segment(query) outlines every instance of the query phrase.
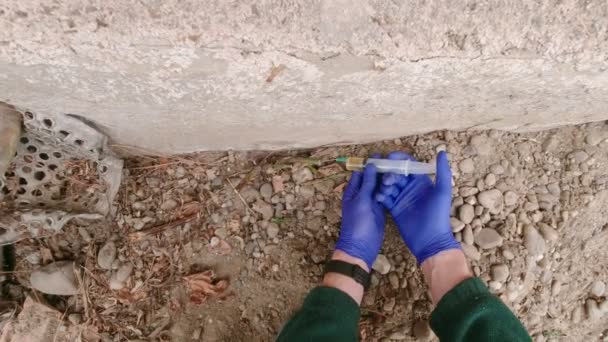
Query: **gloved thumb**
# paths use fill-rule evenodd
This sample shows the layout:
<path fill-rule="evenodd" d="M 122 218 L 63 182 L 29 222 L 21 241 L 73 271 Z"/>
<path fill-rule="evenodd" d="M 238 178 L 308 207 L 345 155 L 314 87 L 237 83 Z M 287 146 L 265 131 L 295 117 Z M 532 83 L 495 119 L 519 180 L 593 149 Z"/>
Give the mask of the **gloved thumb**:
<path fill-rule="evenodd" d="M 436 190 L 441 193 L 451 196 L 452 192 L 452 175 L 449 163 L 446 152 L 442 151 L 437 155 L 436 176 Z"/>
<path fill-rule="evenodd" d="M 362 184 L 360 189 L 360 193 L 371 196 L 376 187 L 377 181 L 377 170 L 375 165 L 370 164 L 365 167 L 363 174 L 363 179 Z"/>

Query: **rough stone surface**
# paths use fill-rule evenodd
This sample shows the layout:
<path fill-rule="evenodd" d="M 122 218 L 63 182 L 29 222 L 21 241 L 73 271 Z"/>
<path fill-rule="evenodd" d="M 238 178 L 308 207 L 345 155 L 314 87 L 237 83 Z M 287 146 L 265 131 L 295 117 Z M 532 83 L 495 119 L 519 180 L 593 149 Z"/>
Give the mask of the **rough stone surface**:
<path fill-rule="evenodd" d="M 598 121 L 606 118 L 608 83 L 604 69 L 608 51 L 605 45 L 607 31 L 598 26 L 605 21 L 605 2 L 595 0 L 584 5 L 575 0 L 565 0 L 554 6 L 530 0 L 484 6 L 463 2 L 449 6 L 438 0 L 419 3 L 374 1 L 291 1 L 281 5 L 247 0 L 236 3 L 201 1 L 184 6 L 176 0 L 150 3 L 99 2 L 93 5 L 81 0 L 63 1 L 46 10 L 35 0 L 4 2 L 0 54 L 0 93 L 12 102 L 39 113 L 72 113 L 84 116 L 104 128 L 120 144 L 163 152 L 184 152 L 235 148 L 270 149 L 313 146 L 339 142 L 366 141 L 440 129 L 492 128 L 526 130 L 585 121 Z"/>
<path fill-rule="evenodd" d="M 387 274 L 391 269 L 391 265 L 390 262 L 386 256 L 380 253 L 372 265 L 372 269 L 378 272 L 383 275 Z"/>
<path fill-rule="evenodd" d="M 502 210 L 504 206 L 504 199 L 502 193 L 496 189 L 484 191 L 478 194 L 477 198 L 480 204 L 484 207 L 490 210 L 491 213 L 496 214 Z"/>
<path fill-rule="evenodd" d="M 111 241 L 107 241 L 99 250 L 97 260 L 98 265 L 103 269 L 109 270 L 112 269 L 112 265 L 116 257 L 117 252 L 116 245 Z"/>
<path fill-rule="evenodd" d="M 59 261 L 47 265 L 38 270 L 34 271 L 30 276 L 30 283 L 33 288 L 43 293 L 55 295 L 74 295 L 79 293 L 78 284 L 75 272 L 75 265 L 73 261 Z"/>
<path fill-rule="evenodd" d="M 545 241 L 541 235 L 536 228 L 528 224 L 524 229 L 524 244 L 530 255 L 535 256 L 539 256 L 543 254 L 545 250 L 545 245 L 546 245 Z"/>
<path fill-rule="evenodd" d="M 489 249 L 494 248 L 499 246 L 503 244 L 503 239 L 494 229 L 490 228 L 483 228 L 479 233 L 475 235 L 474 240 L 475 238 L 475 243 L 483 249 Z"/>

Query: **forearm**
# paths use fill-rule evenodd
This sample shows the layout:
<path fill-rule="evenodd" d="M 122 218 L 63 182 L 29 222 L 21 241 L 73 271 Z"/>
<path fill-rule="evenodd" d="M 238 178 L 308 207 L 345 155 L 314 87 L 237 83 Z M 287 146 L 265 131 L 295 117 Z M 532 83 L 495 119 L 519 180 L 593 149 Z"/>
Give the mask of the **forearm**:
<path fill-rule="evenodd" d="M 438 303 L 444 295 L 457 285 L 465 280 L 473 277 L 464 254 L 461 249 L 451 249 L 439 253 L 427 259 L 422 263 L 421 268 L 431 292 L 431 297 L 434 304 Z"/>
<path fill-rule="evenodd" d="M 305 300 L 303 305 L 285 325 L 276 341 L 321 341 L 325 340 L 338 341 L 355 341 L 358 337 L 358 323 L 360 316 L 359 306 L 364 292 L 363 286 L 349 277 L 334 273 L 328 273 L 324 276 L 321 287 L 313 289 Z M 351 256 L 341 251 L 335 251 L 332 257 L 333 260 L 339 260 L 358 265 L 369 272 L 367 264 L 362 260 Z"/>
<path fill-rule="evenodd" d="M 423 272 L 430 289 L 432 300 L 437 305 L 431 317 L 431 325 L 440 340 L 463 341 L 492 341 L 496 340 L 515 341 L 531 341 L 525 329 L 512 312 L 495 296 L 491 294 L 480 280 L 473 277 L 463 252 L 459 249 L 451 249 L 439 253 L 425 260 L 421 266 Z"/>

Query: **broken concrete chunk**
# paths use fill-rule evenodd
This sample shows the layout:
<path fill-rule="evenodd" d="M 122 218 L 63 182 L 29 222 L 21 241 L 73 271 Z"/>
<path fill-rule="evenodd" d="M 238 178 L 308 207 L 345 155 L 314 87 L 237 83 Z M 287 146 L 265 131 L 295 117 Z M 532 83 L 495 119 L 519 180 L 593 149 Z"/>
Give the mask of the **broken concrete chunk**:
<path fill-rule="evenodd" d="M 30 276 L 30 283 L 33 288 L 43 293 L 54 295 L 75 295 L 79 293 L 78 283 L 75 272 L 76 266 L 73 261 L 59 261 L 47 265 L 33 272 Z"/>

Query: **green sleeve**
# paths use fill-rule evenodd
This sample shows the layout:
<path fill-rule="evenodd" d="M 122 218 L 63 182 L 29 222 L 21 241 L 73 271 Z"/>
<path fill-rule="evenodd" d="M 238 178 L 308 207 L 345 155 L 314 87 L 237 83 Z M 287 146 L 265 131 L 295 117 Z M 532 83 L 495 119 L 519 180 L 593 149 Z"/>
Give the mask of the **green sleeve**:
<path fill-rule="evenodd" d="M 277 341 L 329 341 L 333 342 L 346 341 L 350 342 L 358 340 L 358 323 L 360 316 L 360 310 L 358 305 L 349 295 L 335 288 L 323 287 L 317 287 L 310 292 L 306 298 L 303 305 L 287 323 L 279 334 Z"/>
<path fill-rule="evenodd" d="M 532 341 L 523 325 L 502 301 L 490 293 L 482 281 L 477 278 L 472 278 L 464 281 L 448 292 L 440 301 L 432 314 L 430 323 L 433 330 L 441 341 Z"/>

